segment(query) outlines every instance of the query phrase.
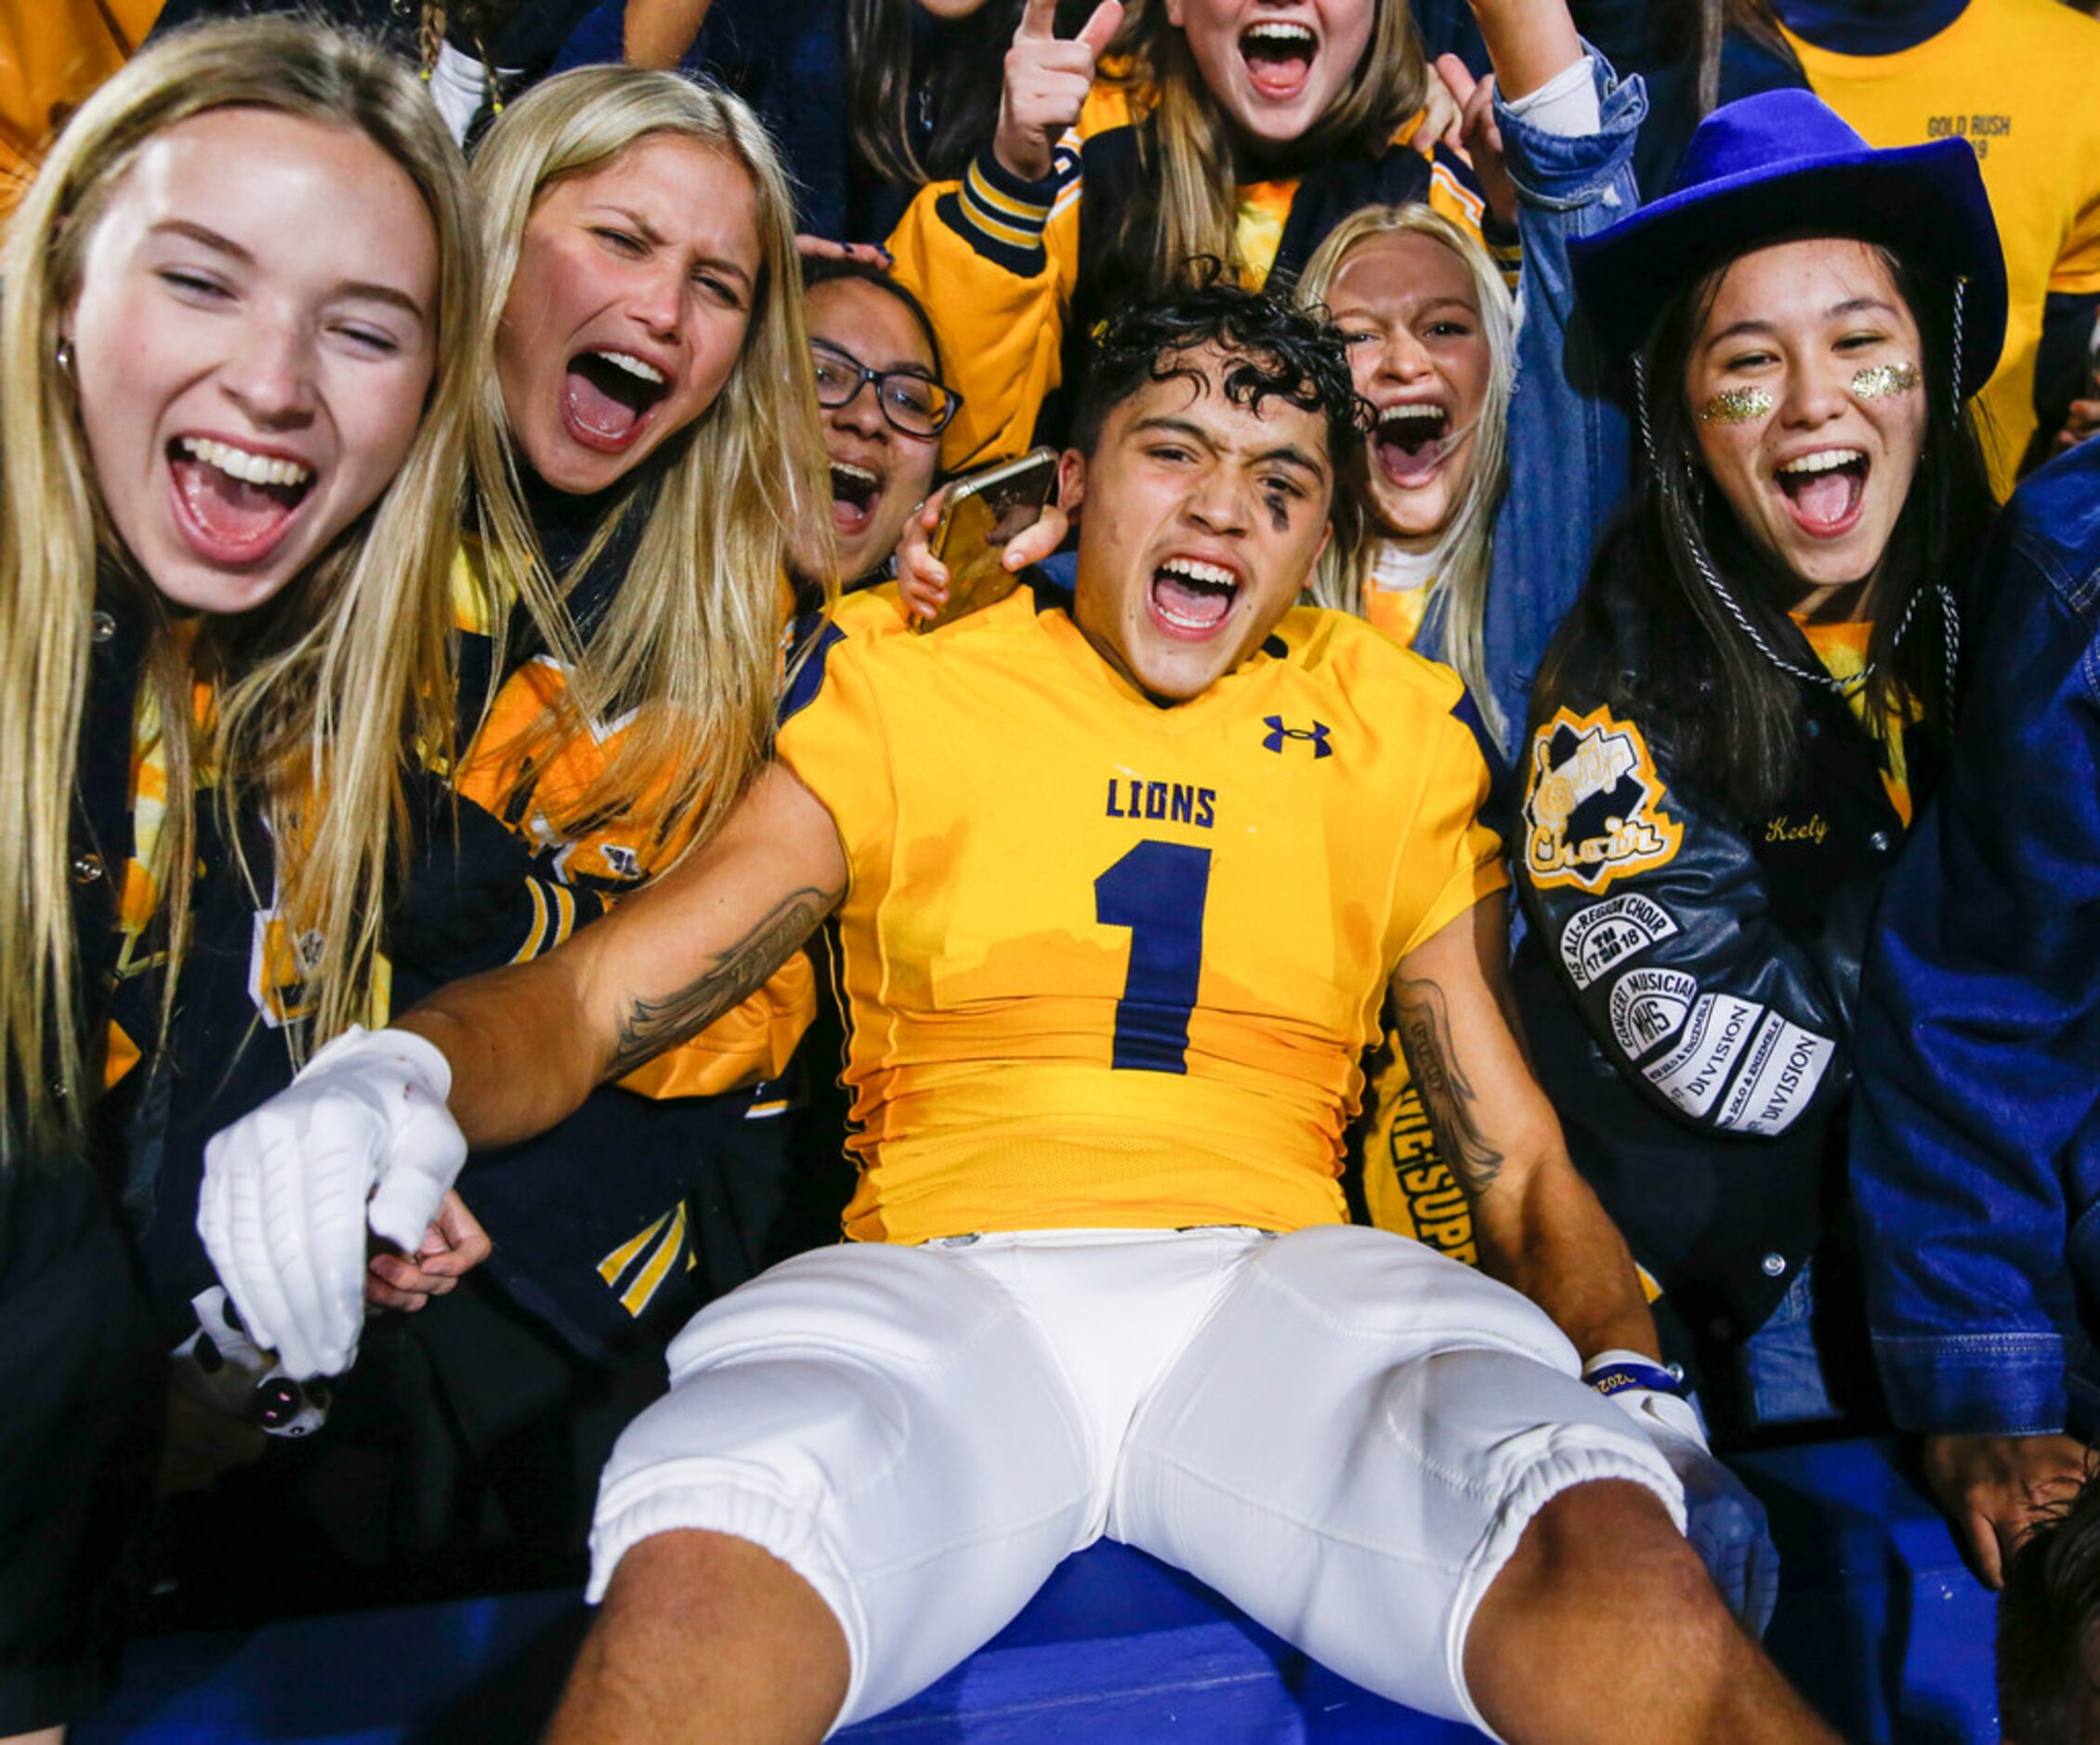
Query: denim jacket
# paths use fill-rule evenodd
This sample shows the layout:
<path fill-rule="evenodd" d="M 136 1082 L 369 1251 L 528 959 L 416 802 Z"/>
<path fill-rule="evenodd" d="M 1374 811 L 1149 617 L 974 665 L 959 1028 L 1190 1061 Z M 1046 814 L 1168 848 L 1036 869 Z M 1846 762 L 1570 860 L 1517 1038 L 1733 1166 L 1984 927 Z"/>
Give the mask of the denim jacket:
<path fill-rule="evenodd" d="M 1594 537 L 1626 494 L 1630 471 L 1629 434 L 1624 413 L 1603 390 L 1600 355 L 1576 308 L 1567 245 L 1631 214 L 1639 203 L 1631 158 L 1647 101 L 1639 77 L 1621 81 L 1595 50 L 1590 51 L 1601 108 L 1600 130 L 1574 138 L 1543 132 L 1495 104 L 1509 172 L 1518 190 L 1522 265 L 1516 384 L 1508 413 L 1508 491 L 1499 513 L 1483 633 L 1486 667 L 1503 721 L 1502 751 L 1507 756 L 1523 731 L 1532 678 L 1552 636 L 1582 588 Z M 1428 653 L 1441 646 L 1441 616 L 1435 602 L 1414 645 Z"/>
<path fill-rule="evenodd" d="M 2083 1331 L 2100 1323 L 2100 441 L 2090 441 L 2037 474 L 2015 494 L 1987 548 L 1978 593 L 1989 614 L 1947 779 L 1890 877 L 1865 970 L 1857 1045 L 1858 1081 L 1851 1156 L 1876 1357 L 1893 1414 L 1903 1426 L 1941 1433 L 2020 1434 L 2093 1427 L 2100 1378 Z"/>

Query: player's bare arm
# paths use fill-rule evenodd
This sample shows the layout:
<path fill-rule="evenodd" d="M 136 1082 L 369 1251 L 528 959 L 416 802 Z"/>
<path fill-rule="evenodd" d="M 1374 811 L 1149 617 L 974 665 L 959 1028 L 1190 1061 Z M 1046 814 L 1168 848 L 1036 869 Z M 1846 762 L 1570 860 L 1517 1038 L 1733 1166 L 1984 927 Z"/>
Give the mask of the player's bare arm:
<path fill-rule="evenodd" d="M 671 872 L 542 959 L 448 985 L 397 1022 L 438 1045 L 453 1066 L 449 1109 L 471 1146 L 508 1144 L 545 1130 L 577 1107 L 595 1085 L 621 1075 L 700 1031 L 753 992 L 817 929 L 845 891 L 846 864 L 830 815 L 792 773 L 778 765 L 763 774 L 715 839 Z"/>
<path fill-rule="evenodd" d="M 1484 1269 L 1530 1297 L 1548 1312 L 1586 1358 L 1605 1349 L 1659 1353 L 1656 1332 L 1622 1239 L 1568 1159 L 1556 1119 L 1530 1072 L 1502 998 L 1503 954 L 1507 935 L 1505 900 L 1497 894 L 1455 919 L 1401 961 L 1391 982 L 1398 1030 L 1439 1151 L 1471 1201 Z"/>
<path fill-rule="evenodd" d="M 387 1030 L 346 1031 L 319 1052 L 287 1090 L 217 1135 L 208 1146 L 198 1226 L 215 1266 L 256 1338 L 273 1347 L 295 1376 L 340 1373 L 353 1361 L 362 1321 L 367 1227 L 405 1253 L 416 1249 L 473 1146 L 511 1143 L 545 1130 L 577 1108 L 594 1086 L 695 1032 L 759 986 L 833 908 L 846 886 L 846 863 L 830 814 L 791 773 L 775 767 L 761 776 L 714 840 L 650 888 L 542 959 L 449 986 Z"/>

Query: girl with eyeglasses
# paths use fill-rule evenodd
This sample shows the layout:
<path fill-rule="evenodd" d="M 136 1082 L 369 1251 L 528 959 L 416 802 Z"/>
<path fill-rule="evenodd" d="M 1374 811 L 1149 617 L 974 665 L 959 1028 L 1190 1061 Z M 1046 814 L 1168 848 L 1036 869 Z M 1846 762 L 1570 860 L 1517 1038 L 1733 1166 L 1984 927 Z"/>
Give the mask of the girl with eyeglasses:
<path fill-rule="evenodd" d="M 810 335 L 813 372 L 831 466 L 832 515 L 841 583 L 847 590 L 894 574 L 897 547 L 913 510 L 931 493 L 938 468 L 939 436 L 961 408 L 961 398 L 942 383 L 938 342 L 925 308 L 908 289 L 872 267 L 851 260 L 807 260 L 804 267 L 805 313 Z"/>

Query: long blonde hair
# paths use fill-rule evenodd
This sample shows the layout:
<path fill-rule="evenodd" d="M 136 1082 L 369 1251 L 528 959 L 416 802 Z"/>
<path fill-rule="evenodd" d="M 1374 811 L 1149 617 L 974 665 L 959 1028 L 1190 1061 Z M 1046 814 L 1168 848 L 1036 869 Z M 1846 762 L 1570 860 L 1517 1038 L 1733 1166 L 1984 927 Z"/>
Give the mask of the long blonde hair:
<path fill-rule="evenodd" d="M 801 573 L 833 577 L 828 470 L 801 305 L 792 194 L 775 147 L 742 100 L 674 72 L 594 65 L 550 78 L 505 112 L 481 144 L 473 165 L 493 286 L 479 352 L 490 360 L 533 204 L 557 179 L 597 168 L 652 134 L 696 138 L 742 166 L 754 189 L 762 266 L 743 344 L 716 400 L 636 469 L 570 575 L 520 592 L 549 648 L 571 668 L 568 705 L 502 753 L 513 768 L 547 768 L 564 744 L 615 714 L 634 714 L 620 746 L 597 780 L 554 820 L 558 828 L 583 828 L 650 796 L 687 849 L 713 833 L 769 752 L 780 665 L 782 595 L 791 558 Z M 497 566 L 515 584 L 541 572 L 542 560 L 516 504 L 517 459 L 504 431 L 502 389 L 492 366 L 485 376 L 475 461 L 485 533 L 498 548 Z M 657 492 L 623 580 L 583 656 L 558 596 L 590 569 L 639 492 Z"/>
<path fill-rule="evenodd" d="M 1486 599 L 1491 573 L 1495 521 L 1507 486 L 1507 418 L 1516 369 L 1516 308 L 1500 272 L 1483 247 L 1454 222 L 1423 204 L 1368 206 L 1349 216 L 1315 249 L 1293 290 L 1302 307 L 1322 306 L 1351 249 L 1372 237 L 1409 233 L 1425 235 L 1453 252 L 1469 270 L 1490 364 L 1475 427 L 1464 492 L 1438 537 L 1430 561 L 1434 585 L 1442 598 L 1442 640 L 1436 655 L 1459 672 L 1498 740 L 1504 728 L 1487 673 L 1483 641 Z M 1318 604 L 1362 616 L 1365 586 L 1380 538 L 1360 485 L 1337 493 L 1336 531 L 1316 571 L 1312 592 Z M 1365 465 L 1376 464 L 1367 442 Z"/>
<path fill-rule="evenodd" d="M 465 473 L 463 449 L 473 389 L 468 335 L 481 289 L 460 156 L 420 85 L 377 46 L 305 22 L 259 18 L 183 31 L 141 54 L 101 87 L 72 119 L 11 220 L 0 259 L 0 840 L 8 844 L 0 921 L 0 1009 L 7 1096 L 0 1157 L 81 1149 L 90 1090 L 69 877 L 78 746 L 86 696 L 98 568 L 149 625 L 147 669 L 167 750 L 168 801 L 155 872 L 165 897 L 163 1033 L 189 936 L 189 875 L 196 837 L 192 786 L 200 765 L 211 770 L 237 859 L 240 815 L 259 813 L 272 833 L 279 907 L 318 947 L 303 968 L 317 1036 L 331 1034 L 366 1009 L 375 976 L 388 863 L 405 846 L 404 757 L 417 742 L 442 749 L 453 721 L 445 582 Z M 186 663 L 161 597 L 117 539 L 101 501 L 57 348 L 98 220 L 140 150 L 156 134 L 208 112 L 239 105 L 359 130 L 400 164 L 418 190 L 436 231 L 440 273 L 435 372 L 424 417 L 402 467 L 386 492 L 268 606 L 234 628 L 206 623 Z M 193 671 L 217 685 L 211 723 L 191 735 Z M 295 1024 L 285 1031 L 295 1059 L 306 1044 Z"/>
<path fill-rule="evenodd" d="M 1156 209 L 1118 215 L 1117 256 L 1149 254 L 1151 279 L 1158 289 L 1185 280 L 1190 262 L 1206 256 L 1235 265 L 1236 195 L 1234 146 L 1227 118 L 1207 86 L 1181 30 L 1169 20 L 1164 0 L 1134 0 L 1130 15 L 1115 42 L 1129 60 L 1118 76 L 1144 114 L 1136 128 L 1141 185 L 1157 190 Z M 1407 0 L 1374 0 L 1372 39 L 1338 98 L 1297 140 L 1293 155 L 1306 163 L 1337 156 L 1381 157 L 1402 124 L 1423 107 L 1428 73 Z"/>

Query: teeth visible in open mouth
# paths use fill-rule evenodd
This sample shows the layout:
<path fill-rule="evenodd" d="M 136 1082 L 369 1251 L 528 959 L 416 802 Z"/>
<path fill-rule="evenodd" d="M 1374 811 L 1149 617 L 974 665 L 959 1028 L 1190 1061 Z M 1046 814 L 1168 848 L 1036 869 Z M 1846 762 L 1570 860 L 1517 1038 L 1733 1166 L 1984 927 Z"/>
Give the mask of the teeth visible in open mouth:
<path fill-rule="evenodd" d="M 834 461 L 830 464 L 834 481 L 872 489 L 880 482 L 874 472 L 853 464 Z"/>
<path fill-rule="evenodd" d="M 1418 402 L 1388 406 L 1379 411 L 1378 423 L 1381 427 L 1408 422 L 1442 423 L 1449 415 L 1446 408 L 1433 403 Z"/>
<path fill-rule="evenodd" d="M 1286 46 L 1311 46 L 1315 40 L 1313 33 L 1304 25 L 1284 21 L 1265 21 L 1251 28 L 1245 34 L 1243 40 L 1274 43 Z"/>
<path fill-rule="evenodd" d="M 257 454 L 210 439 L 182 438 L 177 445 L 190 457 L 244 482 L 260 485 L 293 486 L 302 485 L 312 476 L 309 468 L 296 462 Z"/>
<path fill-rule="evenodd" d="M 595 351 L 590 355 L 651 385 L 661 387 L 667 382 L 663 373 L 643 361 L 623 352 L 603 349 Z"/>
<path fill-rule="evenodd" d="M 1812 453 L 1781 465 L 1777 470 L 1783 475 L 1812 475 L 1832 470 L 1866 460 L 1863 452 L 1856 449 L 1832 449 Z"/>
<path fill-rule="evenodd" d="M 1237 585 L 1237 577 L 1231 571 L 1221 566 L 1192 559 L 1176 558 L 1167 560 L 1160 566 L 1161 571 L 1206 585 L 1216 587 L 1233 587 Z"/>

